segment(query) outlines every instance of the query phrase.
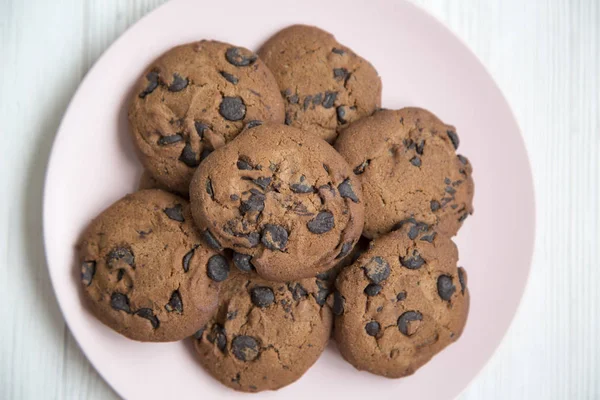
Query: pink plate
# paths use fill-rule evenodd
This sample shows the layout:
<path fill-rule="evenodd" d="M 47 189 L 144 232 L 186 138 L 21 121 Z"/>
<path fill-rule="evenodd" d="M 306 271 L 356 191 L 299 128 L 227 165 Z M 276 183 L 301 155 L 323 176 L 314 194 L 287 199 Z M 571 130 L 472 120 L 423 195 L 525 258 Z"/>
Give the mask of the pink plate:
<path fill-rule="evenodd" d="M 304 399 L 338 397 L 353 399 L 401 397 L 438 400 L 457 396 L 483 367 L 501 341 L 519 304 L 529 273 L 534 237 L 535 217 L 532 178 L 527 155 L 515 118 L 497 86 L 476 57 L 445 27 L 417 7 L 402 1 L 366 0 L 351 2 L 339 0 L 304 0 L 300 3 L 271 0 L 208 2 L 173 0 L 148 15 L 116 41 L 88 73 L 67 110 L 55 140 L 48 168 L 44 202 L 44 230 L 46 253 L 52 281 L 65 319 L 83 351 L 102 376 L 122 397 L 143 399 L 181 397 L 230 399 L 245 396 L 220 385 L 200 368 L 189 349 L 189 343 L 147 344 L 130 341 L 106 328 L 81 307 L 73 250 L 79 234 L 94 216 L 117 199 L 134 190 L 140 171 L 127 131 L 127 104 L 132 84 L 155 57 L 174 45 L 205 38 L 225 41 L 256 49 L 268 36 L 284 26 L 295 23 L 313 24 L 334 33 L 339 40 L 375 64 L 384 82 L 384 107 L 421 106 L 429 109 L 458 128 L 461 139 L 460 151 L 472 160 L 476 185 L 475 215 L 467 220 L 458 238 L 461 262 L 468 272 L 472 300 L 468 324 L 462 338 L 409 378 L 392 380 L 357 371 L 340 357 L 333 344 L 300 381 L 279 391 L 264 394 L 264 398 Z"/>

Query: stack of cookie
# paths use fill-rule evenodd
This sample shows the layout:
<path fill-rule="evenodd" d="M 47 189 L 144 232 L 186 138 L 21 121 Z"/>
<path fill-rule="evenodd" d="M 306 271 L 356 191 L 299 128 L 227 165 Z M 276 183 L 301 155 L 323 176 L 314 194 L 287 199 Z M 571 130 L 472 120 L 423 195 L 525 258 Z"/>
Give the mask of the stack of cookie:
<path fill-rule="evenodd" d="M 277 389 L 296 381 L 318 359 L 332 334 L 343 357 L 358 369 L 393 378 L 409 375 L 460 336 L 466 321 L 469 299 L 464 269 L 457 267 L 458 251 L 451 239 L 472 211 L 473 185 L 469 160 L 455 152 L 460 144 L 456 130 L 424 109 L 381 110 L 381 80 L 372 65 L 319 28 L 297 25 L 284 29 L 269 39 L 257 53 L 225 43 L 202 41 L 173 48 L 156 60 L 141 78 L 130 107 L 131 134 L 144 170 L 139 190 L 113 204 L 90 224 L 78 246 L 82 284 L 89 309 L 105 324 L 129 338 L 142 341 L 176 341 L 192 337 L 199 361 L 212 376 L 233 389 L 252 392 Z"/>

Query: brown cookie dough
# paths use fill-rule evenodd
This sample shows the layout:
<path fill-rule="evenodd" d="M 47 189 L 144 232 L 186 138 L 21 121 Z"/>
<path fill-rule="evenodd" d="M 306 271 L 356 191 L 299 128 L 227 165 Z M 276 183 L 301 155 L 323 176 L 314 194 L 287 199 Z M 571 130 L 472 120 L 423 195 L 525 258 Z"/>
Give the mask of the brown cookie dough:
<path fill-rule="evenodd" d="M 176 47 L 166 52 L 151 65 L 139 82 L 133 96 L 129 112 L 131 131 L 141 162 L 156 180 L 174 192 L 187 193 L 190 180 L 196 167 L 210 152 L 233 139 L 246 124 L 255 124 L 259 121 L 272 121 L 280 123 L 284 121 L 284 105 L 276 82 L 272 74 L 258 57 L 246 49 L 215 41 L 201 41 Z"/>
<path fill-rule="evenodd" d="M 240 391 L 254 392 L 279 389 L 299 379 L 316 361 L 326 346 L 330 335 L 332 320 L 330 308 L 324 305 L 327 293 L 315 278 L 285 284 L 266 281 L 254 273 L 249 274 L 232 271 L 232 277 L 223 283 L 218 310 L 215 317 L 202 329 L 196 333 L 194 342 L 200 361 L 209 373 L 225 385 Z"/>
<path fill-rule="evenodd" d="M 472 203 L 474 190 L 471 165 L 464 156 L 455 154 L 460 142 L 455 128 L 444 124 L 433 114 L 423 109 L 415 108 L 405 108 L 397 111 L 382 110 L 349 126 L 338 138 L 335 147 L 346 159 L 362 182 L 366 208 L 364 235 L 370 238 L 375 238 L 392 230 L 397 224 L 412 218 L 427 225 L 434 225 L 437 232 L 455 235 L 464 221 L 473 211 Z"/>
<path fill-rule="evenodd" d="M 285 99 L 286 111 L 286 123 L 312 133 L 330 142 L 334 141 L 339 131 L 349 123 L 370 114 L 381 105 L 381 81 L 374 67 L 367 61 L 336 41 L 333 35 L 316 27 L 301 25 L 294 25 L 282 30 L 269 39 L 259 51 L 259 55 L 274 74 Z"/>
<path fill-rule="evenodd" d="M 234 262 L 245 255 L 245 264 L 253 265 L 262 277 L 276 281 L 285 281 L 310 277 L 327 270 L 348 254 L 360 236 L 364 221 L 362 195 L 359 181 L 343 158 L 325 141 L 289 126 L 266 123 L 241 133 L 234 141 L 212 153 L 197 171 L 190 186 L 190 196 L 195 223 L 205 232 L 207 242 L 217 248 L 229 248 L 235 251 Z"/>
<path fill-rule="evenodd" d="M 449 344 L 457 340 L 465 326 L 469 305 L 469 295 L 466 285 L 466 274 L 463 269 L 456 266 L 458 255 L 457 248 L 448 237 L 431 231 L 421 232 L 417 236 L 413 235 L 414 224 L 408 224 L 399 230 L 390 233 L 372 242 L 369 250 L 361 255 L 355 264 L 344 269 L 336 280 L 337 291 L 333 296 L 333 311 L 336 316 L 334 336 L 343 357 L 358 369 L 391 378 L 403 377 L 413 373 Z"/>
<path fill-rule="evenodd" d="M 192 223 L 192 218 L 187 201 L 175 195 L 159 190 L 143 190 L 127 196 L 115 203 L 96 218 L 86 230 L 78 246 L 78 256 L 84 297 L 93 313 L 105 324 L 125 336 L 134 340 L 160 342 L 180 340 L 191 335 L 207 322 L 216 308 L 219 284 L 228 276 L 229 262 L 205 244 Z"/>

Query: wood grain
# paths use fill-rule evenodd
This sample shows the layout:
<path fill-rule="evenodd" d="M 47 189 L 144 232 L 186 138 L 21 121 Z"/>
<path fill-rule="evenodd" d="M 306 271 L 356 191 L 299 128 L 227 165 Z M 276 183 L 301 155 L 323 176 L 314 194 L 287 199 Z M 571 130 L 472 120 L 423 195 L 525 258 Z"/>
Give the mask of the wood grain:
<path fill-rule="evenodd" d="M 600 291 L 596 288 L 600 280 L 600 2 L 593 0 L 549 0 L 545 2 L 514 0 L 417 0 L 419 4 L 449 26 L 481 59 L 506 95 L 520 123 L 534 172 L 538 223 L 536 248 L 530 281 L 523 302 L 513 324 L 493 360 L 462 395 L 466 399 L 600 399 Z M 65 326 L 50 285 L 43 252 L 41 233 L 41 196 L 46 163 L 52 141 L 64 110 L 83 76 L 104 50 L 128 27 L 164 1 L 156 0 L 66 0 L 51 2 L 43 0 L 0 0 L 0 131 L 3 141 L 0 151 L 0 183 L 5 195 L 0 196 L 0 289 L 4 301 L 0 311 L 0 399 L 117 398 L 85 358 Z"/>

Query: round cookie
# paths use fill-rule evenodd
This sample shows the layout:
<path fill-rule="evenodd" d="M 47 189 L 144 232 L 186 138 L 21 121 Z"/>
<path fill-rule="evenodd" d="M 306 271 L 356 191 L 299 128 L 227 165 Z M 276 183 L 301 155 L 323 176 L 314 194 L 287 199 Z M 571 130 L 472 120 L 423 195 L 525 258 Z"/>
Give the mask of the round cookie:
<path fill-rule="evenodd" d="M 217 306 L 219 283 L 225 279 L 229 271 L 229 261 L 207 246 L 193 225 L 188 203 L 182 198 L 160 190 L 144 190 L 124 197 L 99 215 L 86 230 L 78 246 L 78 255 L 83 293 L 92 312 L 106 325 L 127 337 L 135 340 L 156 342 L 175 341 L 188 337 L 208 321 Z"/>
<path fill-rule="evenodd" d="M 248 274 L 236 271 L 223 283 L 218 310 L 214 318 L 202 329 L 196 333 L 194 342 L 200 362 L 208 372 L 225 385 L 236 390 L 250 392 L 279 389 L 299 379 L 316 361 L 326 346 L 331 332 L 332 318 L 330 308 L 324 305 L 328 292 L 319 286 L 315 278 L 285 284 L 266 281 L 254 273 Z"/>
<path fill-rule="evenodd" d="M 313 26 L 293 25 L 278 32 L 265 43 L 258 53 L 273 73 L 284 95 L 286 110 L 286 123 L 312 133 L 331 143 L 335 140 L 339 131 L 350 123 L 370 114 L 380 106 L 382 86 L 378 73 L 370 63 L 356 54 L 350 49 L 338 43 L 333 35 Z"/>
<path fill-rule="evenodd" d="M 218 249 L 229 248 L 235 250 L 234 263 L 243 262 L 247 270 L 252 264 L 262 277 L 276 281 L 286 281 L 311 277 L 332 267 L 349 252 L 360 236 L 364 221 L 364 211 L 360 183 L 342 157 L 325 141 L 289 126 L 265 123 L 244 132 L 228 145 L 213 152 L 196 172 L 190 186 L 190 196 L 195 223 L 205 232 L 207 242 Z"/>
<path fill-rule="evenodd" d="M 423 227 L 435 225 L 436 231 L 453 236 L 457 233 L 462 223 L 473 211 L 472 203 L 474 190 L 471 165 L 465 156 L 455 154 L 460 142 L 455 128 L 444 124 L 433 114 L 423 109 L 415 108 L 405 108 L 397 111 L 382 110 L 349 126 L 338 138 L 335 147 L 348 162 L 362 182 L 366 213 L 363 235 L 373 239 L 386 233 L 403 221 L 412 219 L 423 223 Z"/>
<path fill-rule="evenodd" d="M 414 225 L 408 224 L 402 228 L 373 241 L 369 250 L 361 255 L 355 264 L 344 269 L 338 277 L 336 283 L 337 292 L 333 296 L 333 311 L 336 316 L 334 335 L 341 353 L 346 360 L 358 369 L 391 378 L 403 377 L 413 373 L 449 344 L 457 340 L 465 326 L 469 305 L 469 295 L 466 285 L 466 274 L 463 269 L 456 266 L 458 255 L 457 248 L 449 238 L 431 231 L 421 232 L 419 236 L 412 238 L 411 230 Z"/>
<path fill-rule="evenodd" d="M 261 121 L 273 121 L 282 123 L 284 119 L 284 105 L 276 82 L 272 74 L 260 59 L 247 49 L 215 41 L 201 41 L 175 47 L 165 53 L 154 62 L 140 79 L 134 92 L 129 111 L 129 118 L 133 139 L 141 162 L 157 181 L 171 190 L 183 194 L 187 193 L 190 180 L 196 167 L 210 152 L 231 140 L 248 124 L 255 124 Z"/>

